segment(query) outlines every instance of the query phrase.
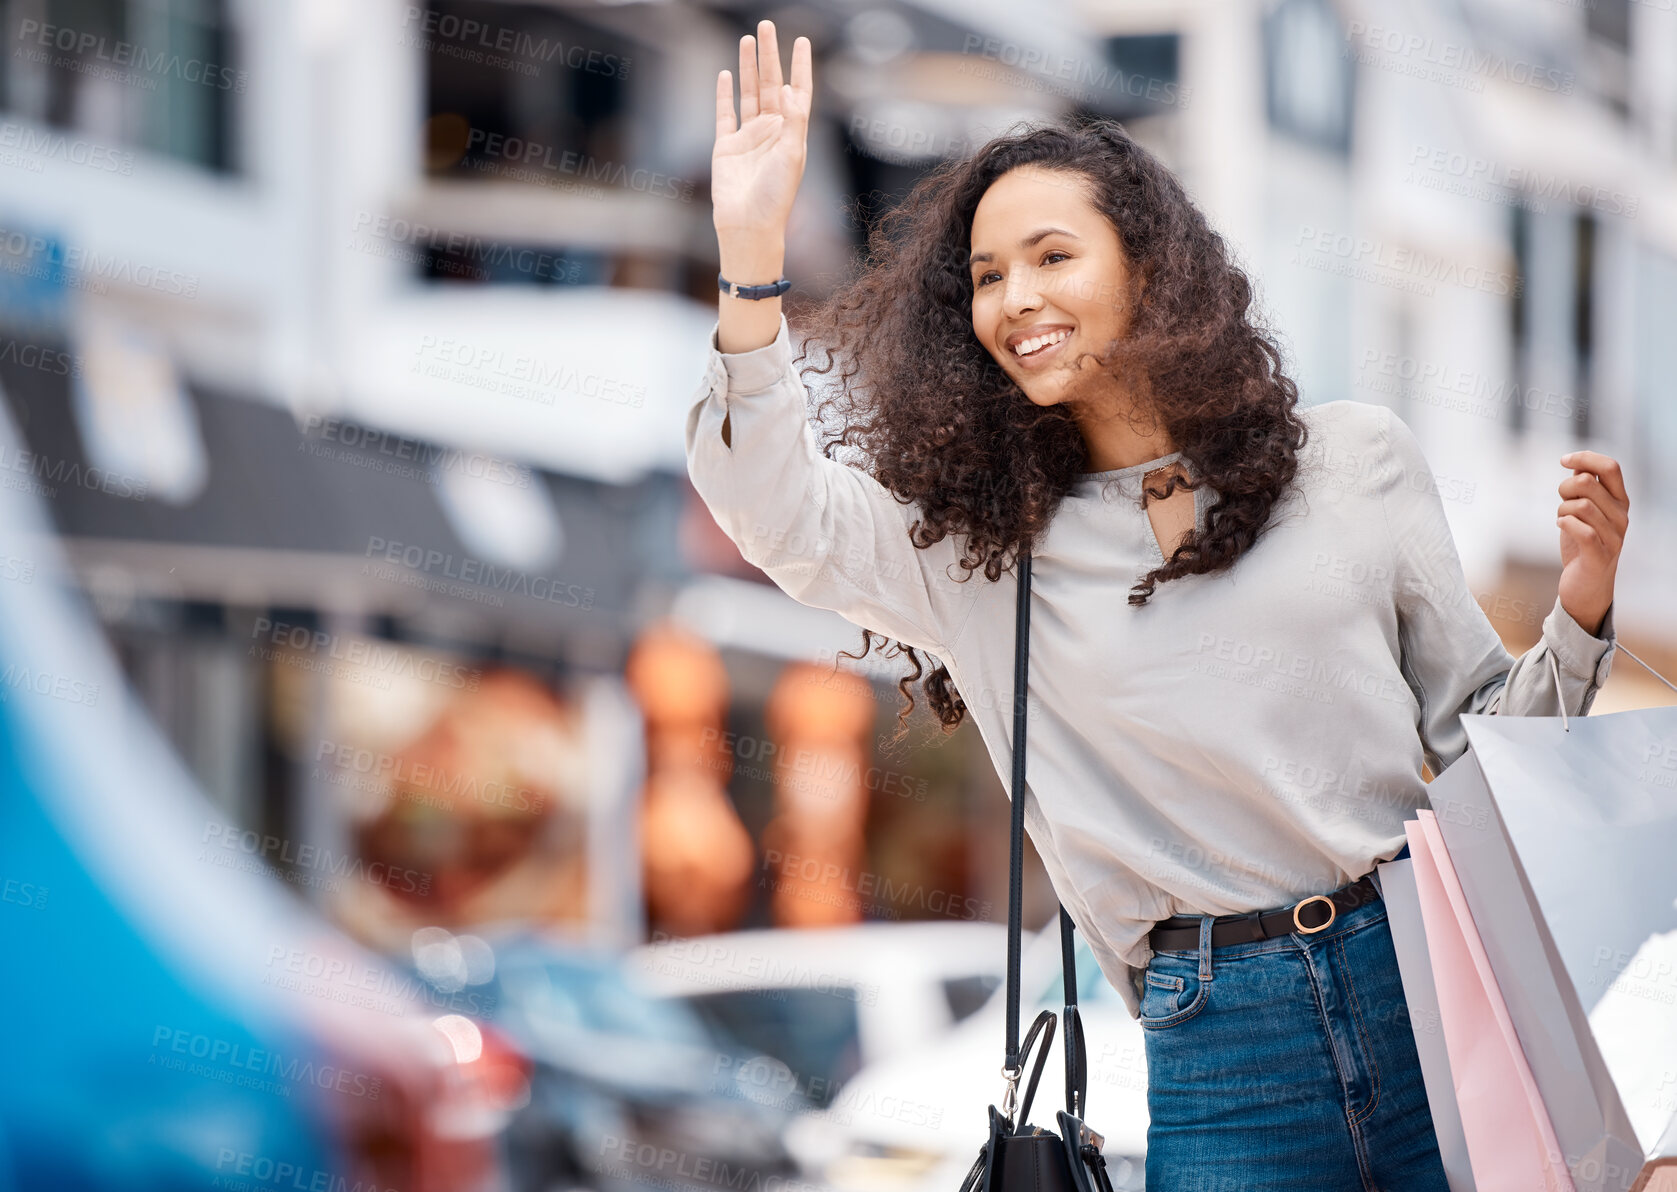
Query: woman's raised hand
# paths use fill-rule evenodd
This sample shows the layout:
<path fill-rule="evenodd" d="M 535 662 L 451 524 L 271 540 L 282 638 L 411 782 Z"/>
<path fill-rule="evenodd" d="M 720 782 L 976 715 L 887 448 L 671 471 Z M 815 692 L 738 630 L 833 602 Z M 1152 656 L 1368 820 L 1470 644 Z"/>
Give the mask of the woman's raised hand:
<path fill-rule="evenodd" d="M 1562 499 L 1557 511 L 1562 569 L 1557 592 L 1563 609 L 1586 631 L 1596 636 L 1613 601 L 1617 566 L 1628 527 L 1629 500 L 1621 468 L 1616 460 L 1598 452 L 1583 449 L 1562 456 L 1560 462 L 1574 470 L 1557 488 Z"/>
<path fill-rule="evenodd" d="M 736 121 L 730 71 L 720 71 L 716 86 L 716 137 L 713 151 L 711 185 L 713 218 L 720 242 L 781 241 L 804 168 L 807 134 L 813 94 L 810 39 L 799 36 L 792 47 L 791 83 L 783 83 L 775 27 L 769 19 L 759 22 L 757 39 L 747 34 L 740 40 L 740 113 Z"/>
<path fill-rule="evenodd" d="M 756 38 L 746 34 L 740 42 L 740 118 L 736 122 L 730 72 L 720 71 L 716 88 L 716 134 L 711 173 L 711 195 L 722 276 L 731 282 L 750 285 L 776 282 L 782 275 L 786 228 L 804 167 L 813 89 L 810 41 L 798 36 L 793 47 L 791 84 L 783 83 L 775 29 L 772 21 L 762 20 Z M 781 321 L 780 298 L 750 300 L 723 294 L 719 300 L 717 345 L 723 353 L 738 353 L 767 346 L 776 339 Z"/>

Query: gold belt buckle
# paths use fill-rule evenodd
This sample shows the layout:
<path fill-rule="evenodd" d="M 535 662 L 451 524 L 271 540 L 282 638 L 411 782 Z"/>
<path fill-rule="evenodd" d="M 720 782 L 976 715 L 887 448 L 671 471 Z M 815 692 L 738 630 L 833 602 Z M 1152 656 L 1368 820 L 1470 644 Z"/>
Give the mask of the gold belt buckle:
<path fill-rule="evenodd" d="M 1298 934 L 1311 934 L 1324 930 L 1332 924 L 1337 916 L 1337 907 L 1331 897 L 1322 895 L 1312 895 L 1294 905 L 1293 912 L 1293 921 Z M 1314 901 L 1323 901 L 1328 905 L 1330 914 L 1327 921 L 1317 927 L 1306 927 L 1300 922 L 1299 915 L 1300 908 Z"/>

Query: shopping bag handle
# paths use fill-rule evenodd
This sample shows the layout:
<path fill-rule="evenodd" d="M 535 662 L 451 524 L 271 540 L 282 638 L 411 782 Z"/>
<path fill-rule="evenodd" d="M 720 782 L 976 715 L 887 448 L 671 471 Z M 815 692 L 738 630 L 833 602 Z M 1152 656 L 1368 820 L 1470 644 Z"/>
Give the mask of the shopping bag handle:
<path fill-rule="evenodd" d="M 1557 663 L 1552 649 L 1547 654 L 1557 693 L 1557 701 L 1560 708 L 1564 731 L 1570 731 Z M 1667 686 L 1677 692 L 1677 685 L 1667 679 L 1651 666 L 1619 642 L 1616 635 L 1611 647 L 1625 653 Z"/>

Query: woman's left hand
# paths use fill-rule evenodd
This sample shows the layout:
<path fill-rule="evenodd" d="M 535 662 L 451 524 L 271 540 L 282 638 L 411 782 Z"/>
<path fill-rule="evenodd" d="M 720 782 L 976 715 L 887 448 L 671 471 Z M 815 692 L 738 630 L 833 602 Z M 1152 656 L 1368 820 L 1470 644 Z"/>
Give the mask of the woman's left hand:
<path fill-rule="evenodd" d="M 1596 635 L 1613 600 L 1617 564 L 1628 527 L 1628 499 L 1619 462 L 1599 452 L 1580 450 L 1562 456 L 1560 462 L 1574 472 L 1557 487 L 1562 500 L 1557 510 L 1562 567 L 1558 593 L 1562 607 L 1584 630 Z"/>

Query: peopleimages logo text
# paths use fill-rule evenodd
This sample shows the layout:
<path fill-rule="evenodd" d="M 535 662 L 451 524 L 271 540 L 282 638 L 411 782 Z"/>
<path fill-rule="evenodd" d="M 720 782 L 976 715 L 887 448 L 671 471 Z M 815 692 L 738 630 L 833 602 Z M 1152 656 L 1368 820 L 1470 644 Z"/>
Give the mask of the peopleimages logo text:
<path fill-rule="evenodd" d="M 380 861 L 370 862 L 351 852 L 334 853 L 329 847 L 308 843 L 294 847 L 291 841 L 212 820 L 206 823 L 202 841 L 205 851 L 200 853 L 200 860 L 214 847 L 240 851 L 268 862 L 321 871 L 424 896 L 430 893 L 432 875 L 408 868 L 397 868 Z"/>
<path fill-rule="evenodd" d="M 446 578 L 500 592 L 520 593 L 533 598 L 588 610 L 594 606 L 595 589 L 577 584 L 567 584 L 551 577 L 533 576 L 517 568 L 499 567 L 475 558 L 372 536 L 365 553 L 368 559 L 378 558 L 387 563 L 400 565 L 416 572 L 441 575 Z"/>
<path fill-rule="evenodd" d="M 417 23 L 420 32 L 479 49 L 549 63 L 557 61 L 572 69 L 624 79 L 628 76 L 631 58 L 556 39 L 538 38 L 524 30 L 409 5 L 403 27 L 412 27 Z"/>
<path fill-rule="evenodd" d="M 104 293 L 102 283 L 113 282 L 192 300 L 198 296 L 199 277 L 73 245 L 59 245 L 38 234 L 15 229 L 0 228 L 0 256 L 16 260 L 0 260 L 0 269 L 12 274 L 50 279 Z"/>
<path fill-rule="evenodd" d="M 251 1047 L 243 1042 L 214 1037 L 182 1027 L 159 1025 L 154 1028 L 152 1044 L 154 1052 L 164 1051 L 204 1061 L 208 1064 L 265 1076 L 277 1076 L 284 1080 L 378 1101 L 382 1090 L 382 1079 L 298 1055 L 287 1055 L 275 1050 Z"/>
<path fill-rule="evenodd" d="M 575 150 L 559 150 L 536 141 L 474 128 L 468 133 L 467 148 L 480 155 L 572 175 L 587 181 L 604 181 L 617 187 L 690 202 L 696 187 L 695 182 L 643 168 L 631 169 L 623 163 L 599 159 Z"/>

